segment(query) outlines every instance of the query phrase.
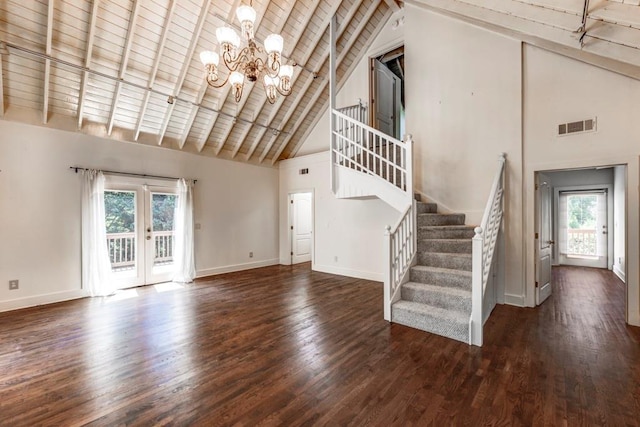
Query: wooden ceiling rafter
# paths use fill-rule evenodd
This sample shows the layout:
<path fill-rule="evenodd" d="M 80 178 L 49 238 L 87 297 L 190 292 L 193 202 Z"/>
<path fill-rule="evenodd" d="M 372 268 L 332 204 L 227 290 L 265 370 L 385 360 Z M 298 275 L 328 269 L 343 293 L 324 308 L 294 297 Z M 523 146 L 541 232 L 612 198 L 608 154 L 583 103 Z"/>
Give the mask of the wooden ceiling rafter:
<path fill-rule="evenodd" d="M 93 0 L 89 26 L 89 30 L 86 45 L 84 66 L 88 70 L 91 66 L 93 46 L 95 38 L 96 24 L 98 16 L 99 2 L 101 0 Z M 82 128 L 84 106 L 89 76 L 89 71 L 84 71 L 82 74 L 80 89 L 80 93 L 78 98 L 77 115 L 78 130 Z"/>
<path fill-rule="evenodd" d="M 252 93 L 253 87 L 259 83 L 258 81 L 249 88 L 249 93 L 243 94 L 243 98 L 238 105 L 236 116 L 240 116 L 242 113 L 246 104 Z M 236 121 L 232 121 L 232 122 L 216 152 L 216 155 L 219 155 L 236 125 Z M 274 32 L 277 34 L 281 34 L 286 25 L 286 24 L 292 15 L 288 14 L 281 17 L 279 22 Z M 236 143 L 233 150 L 232 158 L 234 158 L 237 153 L 237 149 L 239 149 L 239 144 Z M 254 120 L 258 116 L 264 104 L 256 110 L 258 114 L 254 114 Z M 248 135 L 248 132 L 252 126 L 244 124 Z M 289 7 L 290 3 L 288 1 L 285 7 Z M 266 101 L 266 94 L 263 99 Z M 291 5 L 291 9 L 293 9 L 293 5 Z M 283 98 L 281 95 L 279 98 Z M 283 62 L 284 60 L 284 55 L 283 56 Z"/>
<path fill-rule="evenodd" d="M 54 0 L 49 0 L 48 5 L 47 17 L 46 42 L 45 52 L 47 56 L 45 60 L 45 66 L 43 80 L 43 111 L 42 118 L 43 124 L 46 124 L 48 120 L 49 96 L 50 79 L 51 71 L 51 61 L 49 58 L 51 55 L 52 46 L 53 26 L 54 4 Z"/>
<path fill-rule="evenodd" d="M 363 1 L 358 1 L 353 4 L 351 9 L 343 21 L 338 26 L 336 34 L 336 43 L 342 38 L 346 30 L 351 24 L 356 13 L 363 5 Z M 329 82 L 327 78 L 318 88 L 312 98 L 313 101 L 308 103 L 294 126 L 296 130 L 322 93 Z M 293 115 L 303 98 L 301 96 L 290 110 L 291 114 L 287 115 L 286 120 L 283 120 L 281 128 L 285 130 Z M 265 149 L 260 158 L 260 164 L 264 161 L 279 138 L 275 138 Z M 330 50 L 328 45 L 320 60 L 318 69 L 323 69 L 329 58 Z M 285 137 L 285 141 L 281 145 L 286 144 L 290 141 L 293 135 L 289 134 Z M 369 9 L 375 11 L 381 0 L 376 0 L 373 7 Z M 281 150 L 279 146 L 273 158 L 279 157 Z M 355 32 L 349 40 L 356 39 L 360 34 Z M 340 58 L 337 62 L 337 68 L 340 64 Z M 363 18 L 358 25 L 364 21 Z M 275 160 L 271 162 L 275 165 Z"/>
<path fill-rule="evenodd" d="M 201 151 L 206 145 L 217 122 L 220 115 L 219 113 L 212 117 L 205 133 L 206 136 L 198 143 L 199 151 Z M 221 95 L 218 99 L 217 109 L 220 113 L 222 111 L 231 91 L 231 84 L 226 84 L 222 89 Z M 258 9 L 256 9 L 256 20 L 253 28 L 258 28 L 266 12 L 270 2 L 268 1 L 263 1 Z M 235 9 L 230 13 L 231 17 L 226 21 L 228 22 L 232 21 Z M 216 150 L 216 157 L 221 150 L 220 146 Z M 219 141 L 219 146 L 224 143 L 223 141 Z"/>
<path fill-rule="evenodd" d="M 203 79 L 196 97 L 196 104 L 191 107 L 191 111 L 185 127 L 178 143 L 180 149 L 183 149 L 185 145 L 199 111 L 203 100 L 209 86 L 203 76 Z M 230 10 L 231 10 L 227 18 L 226 23 L 233 19 L 233 15 L 240 4 L 242 0 L 235 0 Z M 198 152 L 201 152 L 204 147 L 204 144 L 197 146 Z M 217 116 L 218 112 L 213 114 Z M 204 143 L 206 143 L 205 139 Z"/>
<path fill-rule="evenodd" d="M 118 75 L 118 82 L 116 83 L 116 87 L 111 107 L 107 127 L 107 134 L 111 135 L 112 133 L 116 112 L 120 97 L 122 88 L 122 81 L 125 77 L 129 58 L 133 41 L 133 36 L 136 27 L 139 14 L 140 5 L 140 1 L 134 0 L 132 18 L 130 19 L 125 42 L 125 45 Z"/>
<path fill-rule="evenodd" d="M 169 9 L 165 18 L 161 38 L 156 53 L 153 66 L 147 84 L 147 88 L 152 88 L 154 85 L 162 57 L 162 54 L 165 48 L 171 25 L 177 4 L 177 0 L 170 0 L 170 4 Z M 138 141 L 151 96 L 151 91 L 147 90 L 139 113 L 134 136 L 134 141 Z"/>
<path fill-rule="evenodd" d="M 178 78 L 174 87 L 172 97 L 178 97 L 183 85 L 196 48 L 201 35 L 202 30 L 206 21 L 211 3 L 210 0 L 203 0 L 198 21 L 190 41 L 189 47 Z M 177 101 L 169 102 L 169 106 L 165 113 L 164 119 L 163 119 L 157 143 L 161 146 L 168 125 L 176 105 Z"/>
<path fill-rule="evenodd" d="M 289 56 L 292 56 L 315 13 L 321 2 L 315 2 L 315 5 L 309 9 L 301 24 L 300 29 L 297 34 L 292 43 L 289 52 Z M 244 144 L 250 132 L 252 127 L 247 127 L 244 132 L 238 140 L 233 150 L 232 159 L 234 159 Z M 280 96 L 272 109 L 273 113 L 268 119 L 266 123 L 268 128 L 271 127 L 271 124 L 275 116 L 285 100 L 285 97 Z M 256 119 L 260 116 L 267 102 L 267 97 L 263 94 L 261 102 L 254 115 Z M 302 71 L 300 71 L 292 80 L 291 84 L 292 90 Z M 264 128 L 261 132 L 261 136 L 266 132 L 267 128 Z M 340 4 L 342 0 L 341 0 L 335 4 Z M 250 157 L 248 155 L 247 161 Z"/>
<path fill-rule="evenodd" d="M 355 42 L 359 39 L 364 29 L 368 24 L 374 13 L 376 13 L 381 4 L 381 0 L 375 0 L 372 5 L 368 7 L 365 17 L 359 22 L 356 28 L 338 56 L 336 63 L 336 69 L 338 69 Z M 288 134 L 272 158 L 272 166 L 276 163 L 283 152 L 290 143 L 294 135 L 298 130 L 309 113 L 318 101 L 319 97 L 324 91 L 329 81 L 322 84 L 312 102 L 307 104 L 303 112 L 298 119 L 293 128 Z M 351 73 L 346 73 L 341 81 L 336 82 L 336 87 L 341 87 Z M 302 138 L 295 143 L 294 150 L 301 144 Z M 319 109 L 323 112 L 327 107 Z M 354 64 L 357 64 L 359 61 L 355 59 Z M 336 40 L 341 36 L 337 35 Z M 313 124 L 309 128 L 313 129 Z M 387 9 L 391 12 L 392 13 L 391 9 Z M 368 45 L 366 42 L 364 45 Z"/>
<path fill-rule="evenodd" d="M 305 85 L 305 90 L 300 92 L 293 105 L 285 114 L 286 120 L 281 120 L 279 128 L 284 130 L 291 116 L 298 106 L 308 91 L 315 78 L 314 75 L 310 75 Z M 323 31 L 318 33 L 314 42 L 314 49 L 310 49 L 305 55 L 305 63 L 307 62 L 318 47 L 319 43 L 328 31 L 329 24 L 342 2 L 339 3 L 331 13 L 327 15 L 322 27 Z M 337 39 L 341 36 L 346 29 L 360 7 L 362 1 L 354 1 L 339 27 L 337 34 Z M 275 136 L 265 146 L 259 158 L 259 162 L 262 163 L 272 148 L 279 135 Z M 317 65 L 317 70 L 319 71 L 329 55 L 330 51 L 328 45 L 321 57 L 322 58 Z M 258 139 L 260 140 L 264 134 Z"/>
<path fill-rule="evenodd" d="M 292 149 L 290 152 L 290 156 L 295 156 L 302 145 L 301 141 L 305 141 L 312 131 L 315 125 L 318 121 L 320 117 L 316 117 L 312 124 L 305 130 L 303 135 Z M 371 34 L 365 45 L 370 45 L 382 29 L 382 26 L 378 26 Z M 349 77 L 358 65 L 359 60 L 355 60 L 348 68 L 344 75 Z M 382 19 L 382 22 L 386 22 L 394 12 L 389 8 Z M 320 111 L 325 111 L 329 106 L 329 99 L 327 98 L 320 108 Z M 337 90 L 339 90 L 346 82 L 346 78 L 337 82 Z M 365 54 L 362 52 L 360 56 L 361 57 Z"/>

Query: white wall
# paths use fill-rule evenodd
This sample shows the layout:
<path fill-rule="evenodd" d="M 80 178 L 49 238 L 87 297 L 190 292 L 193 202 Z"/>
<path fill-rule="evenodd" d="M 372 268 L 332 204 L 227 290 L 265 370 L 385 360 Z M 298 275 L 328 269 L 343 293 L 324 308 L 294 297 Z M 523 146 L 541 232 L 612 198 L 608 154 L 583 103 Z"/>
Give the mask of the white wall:
<path fill-rule="evenodd" d="M 383 265 L 383 242 L 386 225 L 393 225 L 398 219 L 399 213 L 379 199 L 337 199 L 329 188 L 329 156 L 328 151 L 316 154 L 298 157 L 280 162 L 280 194 L 279 198 L 280 216 L 280 264 L 290 264 L 290 244 L 287 201 L 289 193 L 301 191 L 312 191 L 314 195 L 314 244 L 312 266 L 314 270 L 373 280 L 382 281 Z M 308 168 L 310 173 L 303 175 L 298 174 L 301 168 Z"/>
<path fill-rule="evenodd" d="M 336 95 L 336 103 L 338 108 L 357 104 L 360 98 L 364 104 L 369 102 L 369 62 L 371 57 L 375 57 L 403 45 L 404 39 L 404 8 L 393 14 L 373 42 L 357 66 Z M 328 150 L 329 146 L 329 108 L 323 114 L 296 155 L 301 156 Z"/>
<path fill-rule="evenodd" d="M 191 178 L 198 180 L 195 189 L 195 220 L 202 228 L 195 231 L 196 265 L 199 276 L 263 265 L 276 264 L 278 260 L 278 169 L 253 166 L 152 147 L 112 141 L 90 136 L 9 122 L 0 120 L 0 267 L 0 311 L 9 309 L 82 296 L 80 285 L 81 270 L 80 247 L 80 177 L 68 168 L 74 165 L 121 171 Z M 20 290 L 9 291 L 7 282 L 12 279 L 20 279 Z M 254 258 L 249 258 L 249 251 L 254 251 Z"/>
<path fill-rule="evenodd" d="M 494 171 L 497 152 L 503 151 L 507 153 L 506 263 L 506 303 L 532 306 L 534 301 L 534 173 L 538 171 L 627 164 L 627 248 L 628 322 L 640 326 L 639 249 L 638 189 L 640 142 L 640 122 L 637 117 L 640 81 L 538 48 L 501 34 L 406 3 L 405 29 L 407 132 L 414 134 L 415 146 L 416 186 L 431 198 L 452 210 L 466 213 L 471 224 L 480 218 Z M 598 117 L 598 132 L 561 137 L 556 136 L 558 123 Z M 580 51 L 571 53 L 579 58 Z"/>
<path fill-rule="evenodd" d="M 638 189 L 640 142 L 640 123 L 634 113 L 637 109 L 637 101 L 640 97 L 640 82 L 566 57 L 526 45 L 523 51 L 524 75 L 523 85 L 525 118 L 524 139 L 525 168 L 523 172 L 525 200 L 525 235 L 533 235 L 533 171 L 589 166 L 627 165 L 627 190 Z M 627 264 L 628 306 L 628 321 L 633 324 L 640 324 L 640 296 L 638 292 L 639 274 L 638 270 L 639 250 L 638 209 L 638 191 L 627 191 L 627 249 L 628 259 L 634 261 Z M 556 136 L 558 123 L 594 117 L 598 118 L 597 132 L 579 134 L 563 137 Z M 533 280 L 533 257 L 527 257 L 527 284 Z M 527 253 L 533 253 L 533 239 L 526 239 Z"/>
<path fill-rule="evenodd" d="M 625 262 L 626 252 L 626 244 L 625 240 L 626 224 L 626 171 L 624 166 L 616 166 L 614 170 L 614 225 L 613 232 L 614 236 L 613 271 L 621 280 L 625 281 L 626 261 Z"/>
<path fill-rule="evenodd" d="M 519 305 L 523 304 L 523 255 L 521 217 L 521 117 L 520 42 L 410 5 L 406 4 L 405 34 L 406 38 L 406 130 L 414 136 L 414 181 L 417 188 L 445 210 L 466 213 L 468 224 L 479 224 L 489 195 L 489 190 L 497 169 L 499 153 L 505 152 L 507 156 L 505 227 L 506 268 L 505 275 L 505 302 Z"/>

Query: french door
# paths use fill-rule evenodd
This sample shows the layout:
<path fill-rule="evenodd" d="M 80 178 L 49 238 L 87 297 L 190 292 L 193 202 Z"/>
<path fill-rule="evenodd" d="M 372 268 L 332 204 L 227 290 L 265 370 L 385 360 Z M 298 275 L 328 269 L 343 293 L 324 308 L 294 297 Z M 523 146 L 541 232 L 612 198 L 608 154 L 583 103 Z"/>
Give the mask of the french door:
<path fill-rule="evenodd" d="M 139 185 L 108 183 L 105 189 L 105 219 L 107 231 L 107 246 L 112 269 L 112 276 L 118 288 L 124 288 L 170 281 L 173 274 L 173 256 L 175 237 L 174 215 L 177 198 L 176 190 L 172 187 L 158 187 L 146 185 Z"/>

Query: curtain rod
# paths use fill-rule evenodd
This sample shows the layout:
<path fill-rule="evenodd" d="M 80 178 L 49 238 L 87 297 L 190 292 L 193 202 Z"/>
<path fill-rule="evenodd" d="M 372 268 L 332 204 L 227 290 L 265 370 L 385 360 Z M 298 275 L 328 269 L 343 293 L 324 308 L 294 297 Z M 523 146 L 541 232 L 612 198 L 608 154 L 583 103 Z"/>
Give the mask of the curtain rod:
<path fill-rule="evenodd" d="M 156 175 L 143 174 L 127 172 L 113 171 L 101 169 L 97 169 L 104 173 L 121 175 L 139 177 L 151 178 L 171 180 L 179 180 L 180 178 L 164 176 Z M 89 168 L 74 166 L 70 166 L 69 169 L 75 170 L 75 174 L 76 173 L 81 170 L 84 171 L 93 169 Z M 198 180 L 193 179 L 194 185 Z"/>

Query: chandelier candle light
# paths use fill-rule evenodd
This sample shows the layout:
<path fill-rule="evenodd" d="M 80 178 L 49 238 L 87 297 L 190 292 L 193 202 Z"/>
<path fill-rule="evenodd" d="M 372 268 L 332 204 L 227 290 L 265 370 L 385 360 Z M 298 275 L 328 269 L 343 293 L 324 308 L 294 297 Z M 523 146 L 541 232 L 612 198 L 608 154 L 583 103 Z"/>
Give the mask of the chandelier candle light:
<path fill-rule="evenodd" d="M 234 29 L 225 26 L 217 29 L 216 34 L 221 50 L 220 55 L 213 51 L 204 51 L 200 53 L 200 58 L 205 68 L 205 77 L 209 86 L 216 88 L 224 86 L 228 81 L 231 85 L 236 102 L 241 100 L 245 79 L 255 83 L 260 77 L 268 100 L 272 105 L 279 94 L 287 97 L 291 92 L 291 79 L 293 75 L 293 66 L 281 64 L 281 55 L 283 48 L 283 38 L 278 34 L 272 34 L 264 39 L 264 49 L 258 46 L 254 38 L 254 24 L 256 17 L 256 12 L 251 5 L 240 5 L 236 12 L 237 17 L 241 24 L 242 36 L 247 45 L 240 49 L 241 42 L 240 38 Z M 219 80 L 218 67 L 220 56 L 229 72 L 226 78 L 220 83 Z M 259 54 L 266 53 L 266 62 Z"/>

